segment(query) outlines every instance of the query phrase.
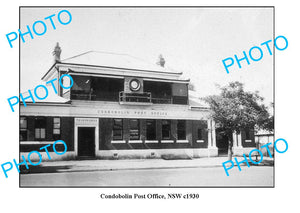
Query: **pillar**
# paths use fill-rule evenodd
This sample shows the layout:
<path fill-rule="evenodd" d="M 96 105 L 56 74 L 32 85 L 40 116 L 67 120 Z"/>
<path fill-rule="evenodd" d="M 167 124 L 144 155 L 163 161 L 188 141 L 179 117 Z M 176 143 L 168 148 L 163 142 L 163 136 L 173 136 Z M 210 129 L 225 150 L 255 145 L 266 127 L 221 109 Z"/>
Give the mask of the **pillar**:
<path fill-rule="evenodd" d="M 216 147 L 216 134 L 215 125 L 215 121 L 213 120 L 211 120 L 212 126 L 211 125 L 212 133 L 212 147 Z"/>
<path fill-rule="evenodd" d="M 237 148 L 236 147 L 238 146 L 237 135 L 236 133 L 233 133 L 232 138 L 233 136 L 233 147 Z"/>
<path fill-rule="evenodd" d="M 208 119 L 207 121 L 208 137 L 208 150 L 207 148 L 208 153 L 208 157 L 213 157 L 218 156 L 218 148 L 216 146 L 216 138 L 215 123 L 212 119 Z"/>
<path fill-rule="evenodd" d="M 209 119 L 207 120 L 207 124 L 208 138 L 208 147 L 212 147 L 212 134 L 211 123 L 211 119 Z"/>
<path fill-rule="evenodd" d="M 210 119 L 207 120 L 208 137 L 208 147 L 212 147 L 215 148 L 216 146 L 216 137 L 215 124 L 214 120 Z"/>
<path fill-rule="evenodd" d="M 242 137 L 240 132 L 237 136 L 237 145 L 240 149 L 242 146 Z"/>

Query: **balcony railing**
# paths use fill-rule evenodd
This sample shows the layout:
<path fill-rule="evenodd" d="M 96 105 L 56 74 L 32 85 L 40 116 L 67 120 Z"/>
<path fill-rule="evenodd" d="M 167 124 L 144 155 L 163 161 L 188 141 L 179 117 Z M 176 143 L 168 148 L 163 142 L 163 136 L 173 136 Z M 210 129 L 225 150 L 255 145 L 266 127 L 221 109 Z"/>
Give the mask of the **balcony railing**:
<path fill-rule="evenodd" d="M 89 94 L 83 94 L 71 93 L 71 99 L 78 100 L 94 100 L 96 96 L 97 95 Z"/>
<path fill-rule="evenodd" d="M 122 92 L 119 92 L 119 102 L 125 104 L 123 103 L 132 104 L 172 104 L 173 102 L 172 97 L 157 98 L 157 97 L 153 98 L 151 94 L 151 92 L 137 93 L 125 93 L 124 91 L 120 91 Z M 117 101 L 118 99 L 117 93 L 103 93 L 96 95 L 97 94 L 85 93 L 81 93 L 71 92 L 71 99 L 74 100 L 84 100 L 105 101 Z"/>
<path fill-rule="evenodd" d="M 157 104 L 171 104 L 172 102 L 172 98 L 152 98 L 152 103 Z"/>
<path fill-rule="evenodd" d="M 170 98 L 154 98 L 152 97 L 150 92 L 138 93 L 126 93 L 123 91 L 119 93 L 119 101 L 123 103 L 146 103 L 153 104 L 151 103 L 158 104 L 171 104 L 172 102 L 171 96 Z"/>
<path fill-rule="evenodd" d="M 119 93 L 119 102 L 127 102 L 144 103 L 152 103 L 151 100 L 151 93 L 147 92 L 143 93 L 126 93 L 123 91 Z"/>

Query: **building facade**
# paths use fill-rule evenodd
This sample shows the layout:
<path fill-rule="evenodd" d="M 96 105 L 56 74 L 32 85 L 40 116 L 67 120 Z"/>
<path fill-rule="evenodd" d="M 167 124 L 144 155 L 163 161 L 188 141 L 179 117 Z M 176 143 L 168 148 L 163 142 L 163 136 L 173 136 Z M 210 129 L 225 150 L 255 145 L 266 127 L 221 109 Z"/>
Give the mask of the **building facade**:
<path fill-rule="evenodd" d="M 72 76 L 73 86 L 69 89 L 62 88 L 57 81 L 53 84 L 58 93 L 50 97 L 52 85 L 46 84 L 49 89 L 49 97 L 42 101 L 26 102 L 26 107 L 20 104 L 20 154 L 24 155 L 33 150 L 38 150 L 46 144 L 52 144 L 57 140 L 63 140 L 67 145 L 67 152 L 60 156 L 51 154 L 54 150 L 48 149 L 52 159 L 67 159 L 90 158 L 109 159 L 132 158 L 190 158 L 218 156 L 218 151 L 214 121 L 210 119 L 209 107 L 203 103 L 188 90 L 189 80 L 182 77 L 182 73 L 172 71 L 164 67 L 164 61 L 162 57 L 157 65 L 148 63 L 136 58 L 126 55 L 91 51 L 65 60 L 60 60 L 60 49 L 57 44 L 54 52 L 55 62 L 42 78 L 45 83 L 66 74 Z M 236 149 L 244 147 L 255 147 L 254 138 L 247 142 L 242 141 L 247 137 L 240 134 L 235 141 Z M 67 85 L 72 83 L 65 77 L 62 84 Z M 64 146 L 57 145 L 57 151 L 64 150 Z M 42 151 L 43 159 L 47 159 L 46 153 Z M 238 138 L 241 142 L 239 147 Z"/>

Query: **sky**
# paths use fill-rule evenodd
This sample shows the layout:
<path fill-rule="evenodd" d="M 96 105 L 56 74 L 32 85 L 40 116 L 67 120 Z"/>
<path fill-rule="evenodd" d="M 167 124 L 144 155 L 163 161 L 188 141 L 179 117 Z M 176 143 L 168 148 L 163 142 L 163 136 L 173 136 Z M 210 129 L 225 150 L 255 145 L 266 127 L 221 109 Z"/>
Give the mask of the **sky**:
<path fill-rule="evenodd" d="M 52 29 L 50 22 L 44 21 L 47 25 L 47 32 L 41 36 L 34 35 L 34 39 L 25 36 L 25 43 L 21 43 L 20 59 L 21 67 L 20 73 L 21 83 L 21 92 L 31 89 L 40 84 L 41 78 L 49 69 L 53 63 L 53 51 L 57 41 L 60 45 L 62 50 L 61 59 L 65 59 L 91 50 L 128 54 L 155 63 L 161 53 L 166 61 L 166 66 L 178 71 L 183 72 L 185 77 L 190 79 L 200 97 L 219 93 L 216 84 L 223 86 L 233 81 L 239 81 L 245 84 L 245 89 L 249 91 L 259 91 L 260 95 L 265 98 L 265 104 L 269 105 L 273 100 L 273 58 L 260 43 L 273 39 L 273 8 L 267 8 L 50 8 L 21 8 L 20 18 L 21 22 L 20 28 L 22 32 L 26 32 L 26 25 L 32 26 L 35 21 L 41 20 L 55 13 L 54 22 L 57 30 Z M 242 58 L 244 50 L 247 54 L 254 45 L 262 48 L 264 54 L 262 60 L 255 62 L 250 59 L 250 66 L 243 60 L 241 69 L 235 64 L 229 68 L 230 74 L 226 73 L 222 60 L 235 55 Z M 57 19 L 57 15 L 62 9 L 66 9 L 72 14 L 72 21 L 67 25 L 61 25 Z M 62 20 L 68 20 L 63 15 Z M 270 45 L 273 53 L 273 44 Z"/>

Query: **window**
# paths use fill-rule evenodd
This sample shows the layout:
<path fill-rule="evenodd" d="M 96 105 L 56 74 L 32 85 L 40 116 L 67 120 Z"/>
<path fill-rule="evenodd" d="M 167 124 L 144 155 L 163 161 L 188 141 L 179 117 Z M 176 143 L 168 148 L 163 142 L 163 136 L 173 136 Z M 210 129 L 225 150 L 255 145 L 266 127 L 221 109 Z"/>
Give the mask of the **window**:
<path fill-rule="evenodd" d="M 177 125 L 177 134 L 178 140 L 186 140 L 186 121 L 184 120 L 178 120 Z"/>
<path fill-rule="evenodd" d="M 96 77 L 98 78 L 92 78 L 91 81 L 91 88 L 93 89 L 93 93 L 92 100 L 103 101 L 119 101 L 119 93 L 120 91 L 124 91 L 124 79 L 108 78 Z"/>
<path fill-rule="evenodd" d="M 246 129 L 245 132 L 245 142 L 252 142 L 251 136 L 250 132 L 251 133 L 249 129 Z"/>
<path fill-rule="evenodd" d="M 162 137 L 163 141 L 165 139 L 170 139 L 171 137 L 171 122 L 168 120 L 163 120 L 162 123 Z"/>
<path fill-rule="evenodd" d="M 146 120 L 146 140 L 156 140 L 156 121 L 154 120 Z"/>
<path fill-rule="evenodd" d="M 55 117 L 54 119 L 53 117 L 53 139 L 57 140 L 60 139 L 60 120 L 61 122 L 60 118 Z"/>
<path fill-rule="evenodd" d="M 25 117 L 20 117 L 20 141 L 27 141 L 27 118 Z"/>
<path fill-rule="evenodd" d="M 129 120 L 130 126 L 130 140 L 139 140 L 139 120 L 137 119 L 131 119 Z"/>
<path fill-rule="evenodd" d="M 46 118 L 41 117 L 39 118 L 35 118 L 35 139 L 45 139 L 46 137 Z"/>
<path fill-rule="evenodd" d="M 203 137 L 202 130 L 203 129 L 199 128 L 197 130 L 197 140 L 203 140 Z"/>
<path fill-rule="evenodd" d="M 245 133 L 245 139 L 247 140 L 251 140 L 250 134 L 250 130 L 246 130 Z"/>
<path fill-rule="evenodd" d="M 123 120 L 121 119 L 113 119 L 113 124 L 112 139 L 115 140 L 122 140 L 123 138 Z"/>

